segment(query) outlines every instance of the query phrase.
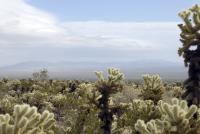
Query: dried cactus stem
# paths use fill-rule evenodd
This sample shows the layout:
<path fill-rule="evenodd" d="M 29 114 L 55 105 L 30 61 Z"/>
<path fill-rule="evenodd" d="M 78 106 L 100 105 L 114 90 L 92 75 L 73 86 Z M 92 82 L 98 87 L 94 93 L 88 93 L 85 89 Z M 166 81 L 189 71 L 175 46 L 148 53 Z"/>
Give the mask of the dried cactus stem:
<path fill-rule="evenodd" d="M 108 105 L 109 99 L 109 90 L 105 89 L 106 90 L 102 90 L 101 95 L 102 93 L 102 97 L 98 99 L 100 100 L 98 100 L 99 102 L 99 107 L 101 110 L 100 114 L 99 112 L 99 117 L 103 123 L 103 126 L 102 124 L 101 129 L 103 129 L 103 133 L 106 134 L 110 134 L 111 132 L 112 123 L 113 119 L 113 114 L 109 108 L 109 103 Z"/>
<path fill-rule="evenodd" d="M 189 105 L 194 104 L 199 105 L 200 103 L 200 47 L 199 45 L 197 49 L 192 51 L 192 50 L 186 52 L 185 55 L 186 57 L 189 61 L 189 69 L 188 73 L 189 77 L 184 83 L 185 89 L 186 87 L 186 92 L 184 93 L 182 97 L 187 100 Z"/>

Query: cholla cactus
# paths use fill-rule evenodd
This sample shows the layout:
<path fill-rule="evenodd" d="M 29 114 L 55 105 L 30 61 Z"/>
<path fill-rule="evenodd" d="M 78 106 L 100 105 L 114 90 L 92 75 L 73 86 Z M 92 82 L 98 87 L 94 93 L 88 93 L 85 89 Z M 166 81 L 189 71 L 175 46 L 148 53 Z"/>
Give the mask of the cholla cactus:
<path fill-rule="evenodd" d="M 179 40 L 183 43 L 183 47 L 178 49 L 180 50 L 178 51 L 179 55 L 184 57 L 186 66 L 189 61 L 189 59 L 187 57 L 187 52 L 191 46 L 196 46 L 196 44 L 199 48 L 200 44 L 199 38 L 200 22 L 200 6 L 198 5 L 196 5 L 191 8 L 187 10 L 180 12 L 179 15 L 183 20 L 186 23 L 177 25 L 179 26 L 181 30 L 181 35 L 180 33 L 181 39 Z"/>
<path fill-rule="evenodd" d="M 22 103 L 22 101 L 18 98 L 7 95 L 3 96 L 0 100 L 0 114 L 4 114 L 7 113 L 11 114 L 13 111 L 13 109 L 14 105 Z"/>
<path fill-rule="evenodd" d="M 144 121 L 140 120 L 139 119 L 135 125 L 135 129 L 141 133 L 142 134 L 175 134 L 173 133 L 180 134 L 197 134 L 197 130 L 199 129 L 199 125 L 198 120 L 193 119 L 193 117 L 197 112 L 197 106 L 193 105 L 189 107 L 187 106 L 187 102 L 183 100 L 179 100 L 175 98 L 173 99 L 172 100 L 172 104 L 169 104 L 162 101 L 163 100 L 159 101 L 158 106 L 160 112 L 162 116 L 161 115 L 161 119 L 152 120 L 148 122 L 145 125 Z"/>
<path fill-rule="evenodd" d="M 81 96 L 83 99 L 83 97 L 87 98 L 87 96 L 92 96 L 92 90 L 94 89 L 94 85 L 90 83 L 82 83 L 78 86 L 77 91 L 77 92 L 80 98 Z"/>
<path fill-rule="evenodd" d="M 183 98 L 187 100 L 189 105 L 194 104 L 199 105 L 200 103 L 200 87 L 199 83 L 200 79 L 200 65 L 199 67 L 200 61 L 200 32 L 199 34 L 200 28 L 200 6 L 198 5 L 196 5 L 191 8 L 180 13 L 179 12 L 179 16 L 184 20 L 185 24 L 179 24 L 179 26 L 181 30 L 181 35 L 180 33 L 181 38 L 180 41 L 182 42 L 183 46 L 184 47 L 179 48 L 178 52 L 180 56 L 183 56 L 185 64 L 185 66 L 188 66 L 189 64 L 189 73 L 188 71 L 189 76 L 188 80 L 184 83 L 186 90 L 185 95 L 184 93 Z M 194 51 L 190 49 L 193 47 L 195 47 Z"/>
<path fill-rule="evenodd" d="M 172 98 L 172 104 L 165 103 L 162 101 L 160 101 L 158 105 L 159 105 L 159 109 L 165 121 L 167 121 L 172 125 L 170 126 L 174 126 L 175 130 L 181 133 L 187 133 L 190 127 L 190 121 L 194 115 L 197 111 L 197 106 L 193 105 L 189 107 L 187 106 L 187 102 L 183 100 L 180 101 L 180 100 L 174 98 L 173 100 Z"/>
<path fill-rule="evenodd" d="M 38 109 L 38 111 L 44 111 L 42 110 L 47 109 L 51 111 L 52 111 L 53 107 L 52 108 L 52 104 L 49 103 L 47 99 L 48 95 L 48 93 L 39 91 L 40 90 L 34 90 L 34 91 L 29 93 L 25 93 L 22 97 L 23 102 L 31 105 L 32 106 L 36 106 Z"/>
<path fill-rule="evenodd" d="M 128 126 L 131 128 L 133 133 L 136 133 L 135 127 L 134 125 L 137 121 L 139 119 L 144 120 L 146 122 L 152 119 L 159 118 L 160 116 L 158 109 L 157 109 L 155 104 L 150 100 L 133 100 L 133 102 L 128 104 L 128 107 L 127 107 L 125 112 L 118 118 L 118 129 L 124 128 Z"/>
<path fill-rule="evenodd" d="M 169 130 L 170 128 L 170 124 L 167 122 L 162 121 L 158 120 L 150 120 L 150 121 L 146 123 L 142 120 L 139 119 L 135 125 L 135 129 L 141 133 L 142 134 L 170 134 Z"/>
<path fill-rule="evenodd" d="M 163 83 L 160 77 L 158 76 L 160 75 L 147 75 L 149 74 L 145 75 L 144 74 L 143 79 L 144 81 L 142 85 L 142 88 L 140 96 L 145 100 L 153 100 L 154 103 L 156 103 L 163 98 L 162 97 L 162 96 L 164 92 L 164 88 Z"/>
<path fill-rule="evenodd" d="M 183 94 L 183 90 L 184 91 L 182 87 L 178 86 L 173 86 L 172 89 L 173 93 L 173 97 L 180 98 L 181 98 Z"/>
<path fill-rule="evenodd" d="M 105 79 L 102 72 L 95 72 L 98 79 L 95 83 L 95 87 L 96 89 L 100 94 L 97 99 L 94 95 L 93 97 L 93 101 L 96 105 L 101 111 L 99 114 L 99 117 L 104 124 L 103 123 L 102 127 L 101 127 L 104 133 L 105 134 L 109 134 L 111 133 L 111 129 L 113 118 L 113 113 L 111 108 L 109 107 L 110 95 L 118 92 L 122 90 L 123 88 L 124 80 L 124 76 L 120 71 L 119 69 L 113 68 L 109 68 L 108 71 L 108 79 Z"/>
<path fill-rule="evenodd" d="M 98 91 L 102 93 L 102 92 L 106 92 L 104 91 L 111 93 L 109 94 L 114 93 L 121 91 L 123 88 L 124 80 L 123 82 L 124 78 L 124 74 L 119 71 L 121 70 L 114 68 L 109 68 L 108 71 L 108 79 L 105 79 L 102 72 L 95 72 L 95 73 L 98 78 L 98 80 L 96 82 L 95 86 L 97 87 Z"/>
<path fill-rule="evenodd" d="M 55 120 L 54 119 L 54 114 L 50 113 L 47 111 L 45 111 L 41 114 L 38 113 L 36 107 L 30 107 L 29 105 L 23 104 L 25 105 L 16 105 L 14 108 L 13 118 L 14 122 L 12 122 L 12 118 L 9 114 L 1 115 L 0 116 L 0 133 L 3 134 L 54 134 L 52 128 L 54 125 Z"/>

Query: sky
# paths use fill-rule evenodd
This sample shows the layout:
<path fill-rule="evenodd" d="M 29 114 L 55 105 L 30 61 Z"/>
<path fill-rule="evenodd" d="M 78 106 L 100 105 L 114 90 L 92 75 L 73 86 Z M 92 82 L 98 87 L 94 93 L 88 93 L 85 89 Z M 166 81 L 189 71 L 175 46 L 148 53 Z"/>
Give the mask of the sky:
<path fill-rule="evenodd" d="M 181 11 L 190 7 L 199 2 L 196 0 L 140 0 L 60 0 L 0 0 L 0 15 L 1 19 L 0 24 L 0 66 L 4 66 L 29 61 L 46 61 L 50 62 L 71 61 L 99 61 L 103 62 L 118 61 L 126 61 L 148 59 L 150 60 L 155 59 L 182 62 L 182 58 L 178 57 L 177 50 L 181 45 L 179 41 L 179 35 L 180 31 L 177 26 L 182 21 L 177 14 Z"/>

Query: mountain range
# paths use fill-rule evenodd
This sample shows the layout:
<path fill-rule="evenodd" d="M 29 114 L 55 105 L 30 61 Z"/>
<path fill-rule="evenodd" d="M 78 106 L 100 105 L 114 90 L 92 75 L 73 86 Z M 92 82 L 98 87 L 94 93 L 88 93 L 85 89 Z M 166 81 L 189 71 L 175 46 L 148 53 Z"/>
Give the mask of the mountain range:
<path fill-rule="evenodd" d="M 32 73 L 35 72 L 39 71 L 44 68 L 46 68 L 49 72 L 50 78 L 65 79 L 93 79 L 95 78 L 94 71 L 106 71 L 108 67 L 113 67 L 120 68 L 120 69 L 125 75 L 127 80 L 128 79 L 141 79 L 143 74 L 158 74 L 164 79 L 178 79 L 182 80 L 187 78 L 187 69 L 182 62 L 175 62 L 164 60 L 147 60 L 143 59 L 145 60 L 125 61 L 113 61 L 109 62 L 97 61 L 67 61 L 55 62 L 35 61 L 31 61 L 23 62 L 7 66 L 0 67 L 0 76 L 2 77 L 15 78 L 27 78 L 31 77 Z"/>

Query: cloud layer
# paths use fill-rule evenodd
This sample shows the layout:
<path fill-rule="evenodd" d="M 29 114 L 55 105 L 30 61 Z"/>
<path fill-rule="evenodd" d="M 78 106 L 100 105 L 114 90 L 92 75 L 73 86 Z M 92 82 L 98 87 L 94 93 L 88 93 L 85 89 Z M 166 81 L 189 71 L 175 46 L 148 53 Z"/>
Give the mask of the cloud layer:
<path fill-rule="evenodd" d="M 71 59 L 102 60 L 106 58 L 111 60 L 115 60 L 119 59 L 123 60 L 127 60 L 145 58 L 163 58 L 171 60 L 178 59 L 176 52 L 179 45 L 178 37 L 179 31 L 177 27 L 177 22 L 141 22 L 114 22 L 98 21 L 60 22 L 58 18 L 51 14 L 28 4 L 25 0 L 0 0 L 0 51 L 2 64 L 10 64 L 15 62 L 19 62 L 27 60 L 67 60 Z"/>

